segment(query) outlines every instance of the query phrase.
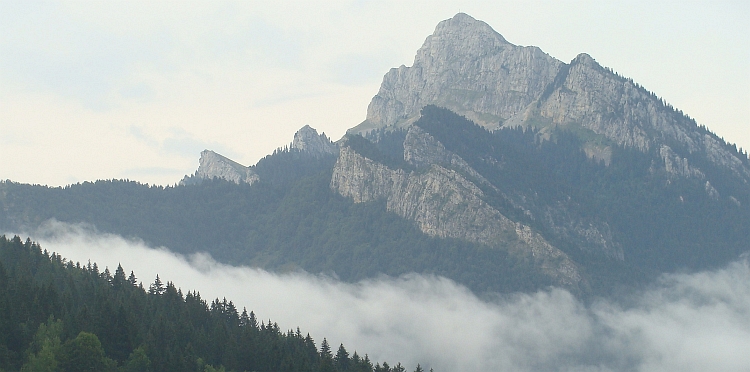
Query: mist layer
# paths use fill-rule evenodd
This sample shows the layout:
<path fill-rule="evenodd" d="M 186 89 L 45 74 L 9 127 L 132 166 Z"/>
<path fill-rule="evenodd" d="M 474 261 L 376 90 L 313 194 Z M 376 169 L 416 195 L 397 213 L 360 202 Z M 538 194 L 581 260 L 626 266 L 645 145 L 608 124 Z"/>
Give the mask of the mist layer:
<path fill-rule="evenodd" d="M 131 270 L 146 287 L 159 275 L 163 282 L 171 281 L 184 292 L 196 290 L 206 299 L 225 298 L 256 313 L 259 319 L 270 319 L 284 329 L 300 328 L 320 342 L 325 336 L 331 345 L 345 344 L 350 352 L 368 353 L 372 361 L 400 362 L 412 371 L 417 363 L 437 371 L 534 371 L 538 370 L 561 371 L 703 371 L 710 370 L 737 371 L 750 369 L 750 266 L 745 258 L 716 271 L 664 276 L 649 289 L 622 300 L 599 300 L 587 305 L 563 289 L 551 289 L 534 293 L 500 296 L 491 300 L 479 298 L 466 288 L 446 278 L 413 274 L 396 278 L 384 277 L 346 284 L 330 277 L 299 273 L 278 274 L 252 268 L 231 266 L 218 263 L 205 253 L 187 257 L 118 236 L 98 233 L 85 227 L 52 222 L 29 236 L 45 249 L 81 263 L 96 262 L 102 271 L 106 266 L 113 272 L 120 263 L 128 274 Z"/>

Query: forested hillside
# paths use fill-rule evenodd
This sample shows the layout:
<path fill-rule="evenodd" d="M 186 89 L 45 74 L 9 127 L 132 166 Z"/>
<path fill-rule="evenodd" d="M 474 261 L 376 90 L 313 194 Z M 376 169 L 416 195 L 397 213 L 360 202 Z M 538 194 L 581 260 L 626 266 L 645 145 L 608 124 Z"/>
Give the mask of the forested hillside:
<path fill-rule="evenodd" d="M 465 241 L 428 237 L 411 223 L 386 210 L 382 203 L 355 204 L 332 191 L 329 186 L 334 158 L 322 159 L 300 171 L 299 152 L 287 149 L 269 156 L 258 164 L 261 180 L 251 186 L 219 180 L 207 180 L 194 185 L 172 187 L 150 186 L 130 181 L 96 181 L 56 188 L 7 182 L 0 184 L 0 228 L 7 231 L 28 228 L 32 230 L 50 218 L 69 223 L 89 223 L 101 231 L 139 238 L 154 246 L 164 246 L 178 253 L 208 252 L 220 262 L 249 265 L 281 271 L 303 269 L 309 272 L 333 274 L 348 282 L 384 274 L 396 276 L 411 272 L 434 274 L 449 277 L 480 292 L 495 291 L 533 290 L 551 284 L 528 271 L 528 263 L 509 258 L 507 254 Z"/>
<path fill-rule="evenodd" d="M 254 313 L 237 309 L 231 301 L 215 299 L 209 302 L 195 292 L 183 292 L 173 282 L 163 283 L 158 277 L 145 289 L 131 270 L 129 276 L 121 266 L 113 272 L 99 269 L 95 263 L 74 263 L 47 251 L 29 240 L 0 236 L 0 357 L 0 370 L 14 371 L 201 371 L 405 371 L 401 364 L 391 367 L 385 362 L 373 364 L 367 355 L 350 354 L 342 344 L 334 351 L 324 338 L 319 349 L 310 334 L 303 334 L 300 329 L 285 331 L 270 320 L 264 321 L 257 319 Z"/>

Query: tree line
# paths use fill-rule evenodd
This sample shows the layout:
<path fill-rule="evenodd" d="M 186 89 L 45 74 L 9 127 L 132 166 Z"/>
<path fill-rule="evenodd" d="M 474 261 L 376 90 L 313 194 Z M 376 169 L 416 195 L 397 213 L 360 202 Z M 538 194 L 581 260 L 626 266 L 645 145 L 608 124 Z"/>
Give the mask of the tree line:
<path fill-rule="evenodd" d="M 404 372 L 402 364 L 373 363 L 367 354 L 349 353 L 342 343 L 335 352 L 324 338 L 318 347 L 313 338 L 297 329 L 283 332 L 275 322 L 258 320 L 252 311 L 240 310 L 228 299 L 207 301 L 195 290 L 184 293 L 171 282 L 163 283 L 158 276 L 146 289 L 133 272 L 128 273 L 119 265 L 113 274 L 108 268 L 102 271 L 95 263 L 74 263 L 46 250 L 30 240 L 0 236 L 0 371 L 194 371 L 201 372 L 224 371 L 318 371 L 341 372 Z"/>

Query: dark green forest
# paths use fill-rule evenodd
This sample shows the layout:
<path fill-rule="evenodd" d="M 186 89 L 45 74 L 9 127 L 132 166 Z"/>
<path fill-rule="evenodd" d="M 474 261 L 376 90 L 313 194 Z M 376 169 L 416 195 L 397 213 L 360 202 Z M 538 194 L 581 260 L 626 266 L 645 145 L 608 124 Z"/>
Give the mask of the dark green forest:
<path fill-rule="evenodd" d="M 112 273 L 107 269 L 101 271 L 95 263 L 74 263 L 46 250 L 29 240 L 23 241 L 17 236 L 10 239 L 0 235 L 0 371 L 193 371 L 202 372 L 225 371 L 303 371 L 402 372 L 406 369 L 399 363 L 392 367 L 386 362 L 373 364 L 367 355 L 350 354 L 342 344 L 335 351 L 324 338 L 318 347 L 310 334 L 303 335 L 300 329 L 284 331 L 274 322 L 258 320 L 253 312 L 239 311 L 231 301 L 215 299 L 209 302 L 195 292 L 184 293 L 172 282 L 162 283 L 158 276 L 147 289 L 140 283 L 133 272 L 129 274 L 120 266 Z"/>

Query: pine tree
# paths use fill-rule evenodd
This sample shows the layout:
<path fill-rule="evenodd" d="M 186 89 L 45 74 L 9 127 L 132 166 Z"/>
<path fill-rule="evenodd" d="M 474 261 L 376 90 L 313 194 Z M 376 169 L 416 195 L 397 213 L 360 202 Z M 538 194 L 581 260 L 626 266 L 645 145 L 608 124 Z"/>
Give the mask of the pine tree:
<path fill-rule="evenodd" d="M 343 344 L 341 344 L 334 359 L 334 364 L 337 370 L 341 372 L 350 370 L 350 360 L 349 355 L 345 348 Z"/>
<path fill-rule="evenodd" d="M 321 344 L 320 351 L 320 356 L 321 358 L 325 358 L 332 359 L 332 353 L 329 345 L 326 338 L 324 338 Z"/>
<path fill-rule="evenodd" d="M 326 338 L 324 338 L 321 344 L 320 350 L 319 355 L 320 353 L 320 364 L 319 371 L 324 372 L 334 372 L 335 370 L 332 353 L 329 345 Z"/>
<path fill-rule="evenodd" d="M 157 273 L 154 283 L 151 284 L 149 288 L 149 294 L 156 295 L 162 295 L 166 290 L 166 289 L 158 274 Z"/>
<path fill-rule="evenodd" d="M 243 311 L 240 316 L 239 321 L 239 325 L 240 327 L 244 327 L 248 326 L 250 322 L 250 318 L 245 307 L 243 307 Z"/>
<path fill-rule="evenodd" d="M 252 328 L 257 330 L 258 328 L 257 318 L 256 317 L 253 311 L 251 311 L 248 325 Z"/>
<path fill-rule="evenodd" d="M 137 286 L 137 279 L 133 271 L 132 270 L 127 280 L 133 287 Z"/>
<path fill-rule="evenodd" d="M 125 275 L 124 270 L 121 265 L 118 262 L 118 266 L 112 279 L 112 284 L 114 288 L 118 289 L 122 287 L 127 280 Z"/>

